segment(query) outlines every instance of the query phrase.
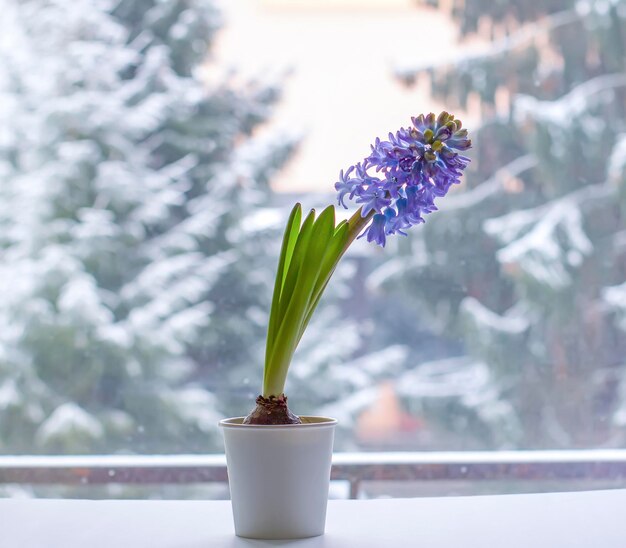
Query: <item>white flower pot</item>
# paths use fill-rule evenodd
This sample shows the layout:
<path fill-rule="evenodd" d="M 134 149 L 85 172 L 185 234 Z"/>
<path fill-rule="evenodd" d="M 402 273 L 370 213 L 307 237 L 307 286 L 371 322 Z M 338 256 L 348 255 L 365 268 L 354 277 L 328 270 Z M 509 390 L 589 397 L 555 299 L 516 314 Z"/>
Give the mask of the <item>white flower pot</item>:
<path fill-rule="evenodd" d="M 303 424 L 270 426 L 266 425 L 243 425 L 243 417 L 221 420 L 220 425 L 223 429 L 235 529 L 237 536 L 261 539 L 291 539 L 318 536 L 324 533 L 332 454 L 334 432 L 337 421 L 331 418 L 302 416 Z"/>

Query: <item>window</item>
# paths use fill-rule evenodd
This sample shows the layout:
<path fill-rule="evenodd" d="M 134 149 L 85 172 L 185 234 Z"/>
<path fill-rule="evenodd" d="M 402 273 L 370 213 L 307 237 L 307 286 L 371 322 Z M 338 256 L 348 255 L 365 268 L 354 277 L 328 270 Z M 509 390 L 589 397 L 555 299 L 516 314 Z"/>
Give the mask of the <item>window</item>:
<path fill-rule="evenodd" d="M 223 451 L 217 420 L 247 413 L 261 385 L 264 336 L 282 226 L 295 199 L 311 207 L 333 202 L 336 174 L 366 156 L 373 139 L 410 122 L 411 115 L 447 108 L 464 121 L 473 138 L 472 163 L 463 184 L 439 203 L 440 210 L 406 238 L 395 238 L 385 253 L 360 242 L 341 265 L 296 355 L 287 388 L 295 413 L 336 415 L 340 421 L 335 451 L 472 451 L 622 448 L 626 433 L 626 249 L 625 2 L 494 3 L 272 0 L 231 2 L 131 0 L 109 3 L 31 0 L 4 3 L 0 31 L 0 451 L 4 455 L 214 454 Z"/>

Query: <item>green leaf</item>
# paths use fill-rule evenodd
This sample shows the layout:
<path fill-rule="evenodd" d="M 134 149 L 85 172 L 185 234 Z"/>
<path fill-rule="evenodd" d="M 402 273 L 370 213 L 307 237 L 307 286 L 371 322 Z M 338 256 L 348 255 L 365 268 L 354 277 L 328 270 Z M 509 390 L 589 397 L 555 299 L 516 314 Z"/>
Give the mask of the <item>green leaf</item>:
<path fill-rule="evenodd" d="M 348 221 L 344 219 L 336 226 L 335 230 L 335 234 L 341 230 L 342 230 L 344 226 L 349 226 L 349 225 Z"/>
<path fill-rule="evenodd" d="M 328 206 L 313 225 L 307 223 L 312 217 L 311 213 L 306 219 L 295 247 L 293 261 L 284 288 L 279 310 L 280 325 L 269 361 L 265 364 L 264 395 L 279 395 L 283 390 L 288 369 L 293 355 L 300 339 L 301 333 L 329 243 L 334 234 L 334 206 Z"/>
<path fill-rule="evenodd" d="M 289 236 L 285 252 L 284 266 L 280 275 L 281 285 L 281 290 L 282 290 L 291 261 L 293 253 L 300 229 L 301 216 L 302 214 L 301 206 L 298 202 L 291 213 L 294 217 L 293 222 L 290 228 Z M 279 278 L 277 275 L 277 281 Z"/>
<path fill-rule="evenodd" d="M 300 270 L 304 262 L 306 252 L 313 228 L 315 217 L 315 210 L 311 210 L 305 219 L 300 230 L 293 248 L 289 267 L 285 276 L 280 298 L 278 310 L 278 316 L 279 322 L 276 329 L 278 329 L 285 314 L 295 288 Z"/>
<path fill-rule="evenodd" d="M 289 241 L 286 250 L 286 259 L 289 254 L 289 265 L 283 265 L 283 272 L 277 272 L 276 283 L 282 280 L 281 287 L 277 300 L 272 302 L 272 308 L 270 314 L 271 331 L 268 327 L 268 339 L 266 343 L 266 348 L 263 387 L 265 387 L 272 369 L 272 356 L 275 352 L 279 329 L 283 321 L 285 313 L 295 287 L 300 268 L 313 225 L 315 211 L 311 210 L 301 226 L 293 224 L 294 232 L 290 231 Z"/>
<path fill-rule="evenodd" d="M 266 361 L 271 352 L 277 329 L 277 313 L 279 304 L 280 296 L 288 268 L 290 264 L 293 251 L 299 231 L 302 211 L 300 203 L 296 203 L 290 214 L 285 230 L 282 243 L 274 288 L 270 313 L 267 338 L 266 343 Z"/>
<path fill-rule="evenodd" d="M 346 249 L 345 245 L 348 239 L 349 226 L 347 222 L 343 222 L 338 225 L 333 236 L 330 241 L 323 259 L 322 265 L 305 318 L 304 324 L 301 329 L 300 338 L 302 337 L 327 285 L 331 278 L 339 261 L 343 255 Z"/>

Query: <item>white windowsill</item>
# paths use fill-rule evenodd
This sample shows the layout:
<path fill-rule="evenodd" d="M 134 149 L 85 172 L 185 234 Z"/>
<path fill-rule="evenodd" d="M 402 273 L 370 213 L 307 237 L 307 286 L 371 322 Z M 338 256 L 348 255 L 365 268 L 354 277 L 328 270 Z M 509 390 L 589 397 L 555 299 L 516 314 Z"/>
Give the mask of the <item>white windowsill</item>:
<path fill-rule="evenodd" d="M 72 548 L 104 548 L 123 547 L 146 548 L 239 548 L 258 546 L 290 546 L 308 548 L 379 548 L 384 546 L 430 548 L 501 548 L 584 548 L 588 547 L 619 548 L 626 546 L 626 521 L 622 515 L 626 504 L 626 490 L 518 495 L 329 502 L 326 536 L 298 541 L 255 541 L 234 537 L 230 505 L 229 501 L 100 501 L 0 499 L 1 546 L 27 548 L 53 547 Z"/>

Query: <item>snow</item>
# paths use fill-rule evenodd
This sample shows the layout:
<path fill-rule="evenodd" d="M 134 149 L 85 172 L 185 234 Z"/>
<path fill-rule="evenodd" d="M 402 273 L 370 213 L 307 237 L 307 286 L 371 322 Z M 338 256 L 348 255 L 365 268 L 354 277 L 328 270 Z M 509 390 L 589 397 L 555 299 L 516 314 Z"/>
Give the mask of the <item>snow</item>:
<path fill-rule="evenodd" d="M 103 428 L 100 422 L 92 415 L 74 403 L 65 403 L 55 409 L 52 413 L 41 425 L 38 429 L 36 435 L 38 443 L 44 445 L 58 439 L 70 437 L 84 436 L 88 438 L 97 439 L 101 438 L 104 434 Z"/>
<path fill-rule="evenodd" d="M 471 315 L 475 324 L 483 326 L 487 329 L 493 331 L 500 332 L 511 335 L 519 335 L 525 333 L 529 327 L 529 323 L 527 319 L 523 317 L 515 316 L 509 317 L 497 314 L 488 309 L 477 300 L 468 296 L 463 301 L 461 305 L 462 312 Z"/>
<path fill-rule="evenodd" d="M 169 316 L 162 329 L 167 332 L 167 335 L 173 339 L 185 343 L 192 344 L 198 331 L 201 327 L 205 327 L 211 323 L 211 314 L 215 309 L 214 305 L 209 302 L 202 302 L 192 306 L 190 306 L 180 311 Z"/>
<path fill-rule="evenodd" d="M 468 357 L 460 357 L 424 363 L 400 376 L 396 383 L 396 388 L 399 395 L 416 399 L 429 398 L 442 398 L 461 397 L 485 389 L 489 383 L 489 372 L 487 366 Z"/>
<path fill-rule="evenodd" d="M 469 191 L 452 193 L 443 200 L 437 203 L 442 211 L 449 211 L 453 212 L 456 210 L 478 207 L 488 199 L 503 191 L 504 183 L 512 177 L 516 177 L 533 168 L 537 165 L 537 160 L 533 155 L 528 154 L 515 159 L 499 169 L 488 179 Z"/>
<path fill-rule="evenodd" d="M 7 379 L 4 383 L 0 385 L 0 409 L 6 409 L 12 406 L 20 404 L 22 401 L 22 397 L 20 394 L 17 386 L 15 380 L 11 379 Z"/>
<path fill-rule="evenodd" d="M 96 325 L 105 325 L 110 323 L 113 319 L 113 314 L 107 307 L 102 305 L 96 284 L 92 277 L 85 275 L 78 275 L 71 278 L 64 286 L 61 290 L 57 303 L 58 309 L 60 313 L 69 317 L 75 317 L 81 321 Z"/>
<path fill-rule="evenodd" d="M 382 286 L 387 282 L 401 276 L 406 270 L 407 265 L 405 260 L 401 260 L 397 258 L 390 258 L 390 260 L 386 261 L 369 275 L 367 281 L 369 289 L 374 290 Z"/>
<path fill-rule="evenodd" d="M 283 229 L 283 224 L 286 222 L 284 209 L 280 208 L 260 208 L 245 217 L 242 228 L 245 235 L 250 235 L 260 231 L 264 231 L 270 229 Z"/>
<path fill-rule="evenodd" d="M 583 229 L 583 220 L 579 205 L 594 189 L 587 188 L 535 209 L 516 211 L 499 218 L 487 220 L 484 224 L 485 231 L 506 245 L 498 251 L 497 258 L 503 265 L 516 265 L 528 276 L 536 282 L 558 290 L 569 286 L 573 280 L 566 264 L 575 269 L 581 266 L 583 258 L 591 255 L 594 247 Z"/>
<path fill-rule="evenodd" d="M 359 390 L 367 387 L 381 380 L 392 377 L 400 371 L 408 356 L 408 348 L 399 345 L 395 345 L 378 352 L 373 352 L 362 357 L 343 364 L 332 372 L 332 378 L 334 382 L 348 385 L 353 390 Z"/>
<path fill-rule="evenodd" d="M 530 46 L 536 41 L 537 37 L 573 23 L 579 20 L 580 15 L 573 10 L 568 9 L 544 17 L 532 24 L 525 25 L 518 30 L 507 35 L 499 40 L 490 42 L 486 45 L 481 43 L 475 45 L 467 44 L 457 53 L 452 54 L 434 63 L 427 60 L 418 65 L 412 61 L 397 65 L 395 71 L 399 78 L 409 81 L 421 72 L 449 67 L 458 70 L 471 70 L 473 74 L 481 70 L 486 62 L 493 59 L 505 59 L 517 50 Z"/>
<path fill-rule="evenodd" d="M 337 419 L 341 427 L 346 428 L 353 428 L 356 418 L 359 414 L 370 406 L 375 401 L 378 394 L 378 387 L 372 387 L 370 386 L 352 393 L 344 397 L 340 401 L 324 406 L 320 410 L 320 415 L 325 416 L 333 417 Z"/>
<path fill-rule="evenodd" d="M 625 133 L 618 136 L 609 160 L 607 171 L 609 178 L 609 180 L 618 182 L 626 178 L 626 133 Z"/>
<path fill-rule="evenodd" d="M 186 388 L 169 392 L 165 391 L 161 393 L 161 397 L 166 404 L 175 408 L 177 413 L 187 422 L 197 425 L 201 430 L 207 432 L 217 432 L 217 424 L 222 417 L 215 411 L 215 401 L 214 397 L 201 387 L 195 387 L 191 386 Z"/>
<path fill-rule="evenodd" d="M 618 314 L 619 319 L 619 323 L 622 329 L 626 332 L 626 283 L 623 284 L 605 288 L 602 293 L 602 297 L 606 304 Z"/>
<path fill-rule="evenodd" d="M 550 101 L 543 101 L 528 95 L 517 95 L 514 99 L 514 113 L 519 123 L 523 123 L 525 118 L 540 120 L 547 125 L 554 125 L 566 128 L 590 110 L 590 101 L 601 102 L 608 102 L 614 100 L 614 89 L 626 86 L 626 74 L 619 73 L 599 76 L 583 83 L 573 89 L 558 100 Z"/>

